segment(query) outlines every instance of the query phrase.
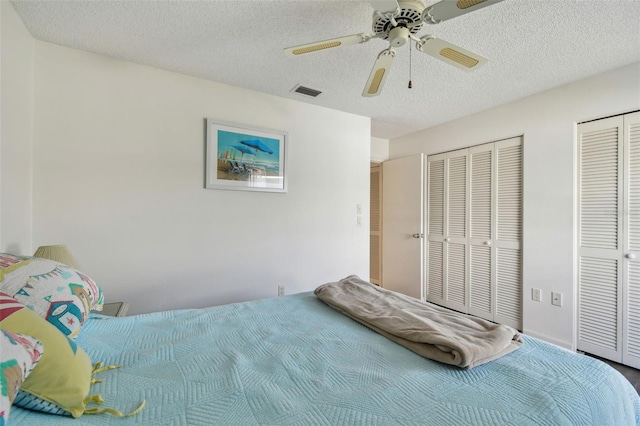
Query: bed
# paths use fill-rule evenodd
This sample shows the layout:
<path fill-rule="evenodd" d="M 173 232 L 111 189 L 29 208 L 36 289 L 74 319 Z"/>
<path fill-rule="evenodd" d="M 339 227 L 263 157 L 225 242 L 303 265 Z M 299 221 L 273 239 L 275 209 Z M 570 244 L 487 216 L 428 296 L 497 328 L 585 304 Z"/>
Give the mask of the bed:
<path fill-rule="evenodd" d="M 640 398 L 632 386 L 621 374 L 602 362 L 526 336 L 522 347 L 491 362 L 466 370 L 423 358 L 327 306 L 312 293 L 301 294 L 201 309 L 169 311 L 119 318 L 91 314 L 76 341 L 93 360 L 122 367 L 101 373 L 103 382 L 92 384 L 91 393 L 102 395 L 105 405 L 124 411 L 134 410 L 144 399 L 145 407 L 133 417 L 119 418 L 107 414 L 82 416 L 76 419 L 39 413 L 15 407 L 11 409 L 10 425 L 184 425 L 283 425 L 287 424 L 340 425 L 503 425 L 545 424 L 550 425 L 640 425 Z"/>

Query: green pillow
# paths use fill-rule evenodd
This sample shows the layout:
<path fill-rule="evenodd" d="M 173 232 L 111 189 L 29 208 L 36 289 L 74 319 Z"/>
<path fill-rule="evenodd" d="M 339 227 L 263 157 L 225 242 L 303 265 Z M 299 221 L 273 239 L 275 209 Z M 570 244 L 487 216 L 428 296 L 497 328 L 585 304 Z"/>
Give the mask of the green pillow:
<path fill-rule="evenodd" d="M 0 328 L 15 333 L 31 336 L 42 342 L 44 352 L 35 368 L 22 384 L 19 389 L 40 398 L 59 407 L 74 417 L 79 417 L 84 413 L 86 406 L 85 399 L 88 395 L 92 379 L 93 366 L 89 357 L 85 351 L 51 324 L 31 310 L 26 308 L 12 297 L 0 291 Z M 15 401 L 15 405 L 19 405 L 19 401 Z"/>
<path fill-rule="evenodd" d="M 43 350 L 42 344 L 35 338 L 16 333 L 12 333 L 6 330 L 0 330 L 0 425 L 4 425 L 8 424 L 9 412 L 12 404 L 24 379 L 29 375 L 38 362 L 42 354 Z"/>

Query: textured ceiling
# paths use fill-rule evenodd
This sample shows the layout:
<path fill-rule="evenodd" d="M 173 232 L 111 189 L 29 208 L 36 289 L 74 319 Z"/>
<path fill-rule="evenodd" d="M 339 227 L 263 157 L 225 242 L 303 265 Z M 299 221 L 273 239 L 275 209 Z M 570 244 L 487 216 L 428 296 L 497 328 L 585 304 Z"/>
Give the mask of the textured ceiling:
<path fill-rule="evenodd" d="M 418 36 L 429 33 L 490 58 L 485 66 L 473 73 L 460 71 L 414 49 L 411 64 L 412 89 L 407 88 L 410 73 L 408 44 L 399 50 L 382 95 L 365 99 L 360 95 L 379 51 L 387 47 L 387 42 L 376 38 L 364 44 L 328 50 L 293 58 L 283 55 L 282 48 L 362 32 L 371 32 L 372 5 L 365 1 L 321 1 L 313 0 L 271 1 L 249 0 L 205 1 L 93 0 L 15 1 L 11 3 L 34 38 L 151 66 L 370 117 L 372 121 L 372 136 L 391 139 L 602 72 L 640 61 L 640 0 L 508 0 L 436 25 L 424 26 Z M 290 91 L 298 83 L 324 91 L 318 98 L 310 98 Z"/>

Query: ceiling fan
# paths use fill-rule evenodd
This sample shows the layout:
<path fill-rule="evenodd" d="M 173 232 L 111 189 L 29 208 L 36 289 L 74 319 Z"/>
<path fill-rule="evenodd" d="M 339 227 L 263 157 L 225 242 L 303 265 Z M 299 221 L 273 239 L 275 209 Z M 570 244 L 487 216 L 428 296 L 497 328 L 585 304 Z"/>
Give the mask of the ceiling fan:
<path fill-rule="evenodd" d="M 409 40 L 415 41 L 418 50 L 465 71 L 474 71 L 487 62 L 487 58 L 462 48 L 429 34 L 418 37 L 417 33 L 421 30 L 424 24 L 436 24 L 497 3 L 503 0 L 442 0 L 428 7 L 424 0 L 380 0 L 371 2 L 374 7 L 372 29 L 373 33 L 360 33 L 283 49 L 286 55 L 295 56 L 333 48 L 368 42 L 376 37 L 388 41 L 390 46 L 379 53 L 362 94 L 366 97 L 376 96 L 380 94 L 396 54 L 395 48 L 403 47 Z"/>

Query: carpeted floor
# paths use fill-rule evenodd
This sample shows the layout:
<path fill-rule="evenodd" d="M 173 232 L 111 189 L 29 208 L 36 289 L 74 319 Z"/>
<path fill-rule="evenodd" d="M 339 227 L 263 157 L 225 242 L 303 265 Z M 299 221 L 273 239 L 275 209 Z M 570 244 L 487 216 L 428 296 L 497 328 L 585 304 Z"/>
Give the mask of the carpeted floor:
<path fill-rule="evenodd" d="M 617 370 L 626 377 L 635 388 L 640 395 L 640 370 L 620 364 L 601 358 L 588 354 L 588 355 L 598 359 L 610 365 Z"/>

